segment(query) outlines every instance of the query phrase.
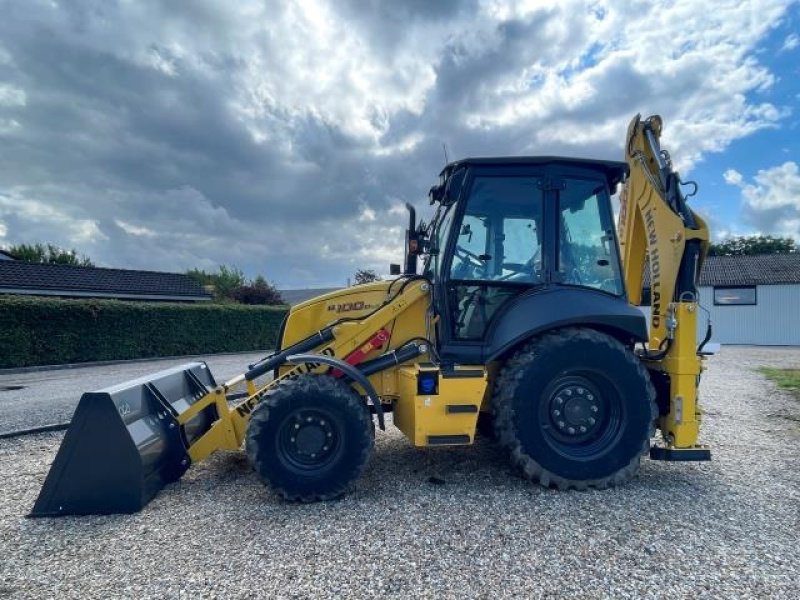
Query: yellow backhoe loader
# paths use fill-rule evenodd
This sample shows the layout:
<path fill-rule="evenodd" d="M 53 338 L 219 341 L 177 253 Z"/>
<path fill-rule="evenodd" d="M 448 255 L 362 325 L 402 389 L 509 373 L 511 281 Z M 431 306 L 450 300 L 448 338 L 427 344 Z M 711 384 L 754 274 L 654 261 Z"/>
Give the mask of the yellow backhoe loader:
<path fill-rule="evenodd" d="M 142 508 L 165 484 L 178 480 L 189 467 L 219 450 L 240 450 L 243 445 L 260 478 L 286 499 L 305 502 L 338 498 L 359 477 L 373 452 L 375 423 L 384 430 L 388 413 L 413 446 L 471 445 L 479 428 L 489 428 L 516 468 L 529 480 L 560 489 L 606 488 L 632 479 L 644 454 L 658 460 L 710 460 L 710 449 L 697 443 L 701 416 L 697 395 L 705 341 L 697 346 L 697 277 L 707 248 L 708 230 L 703 220 L 687 206 L 681 182 L 660 142 L 661 119 L 635 117 L 626 138 L 626 162 L 552 157 L 477 158 L 448 163 L 429 195 L 435 212 L 429 224 L 417 223 L 411 206 L 404 268 L 393 266 L 395 279 L 343 289 L 293 306 L 281 328 L 276 350 L 233 380 L 218 385 L 204 362 L 191 363 L 83 396 L 31 514 L 35 516 L 133 512 Z M 649 269 L 651 304 L 649 324 L 639 308 L 646 265 Z M 613 222 L 611 195 L 622 185 L 618 235 Z"/>

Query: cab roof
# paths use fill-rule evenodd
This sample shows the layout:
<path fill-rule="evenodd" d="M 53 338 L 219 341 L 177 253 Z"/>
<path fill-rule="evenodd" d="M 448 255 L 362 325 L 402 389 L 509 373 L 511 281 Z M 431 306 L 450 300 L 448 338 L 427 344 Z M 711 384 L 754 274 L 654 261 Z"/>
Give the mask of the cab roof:
<path fill-rule="evenodd" d="M 619 161 L 615 161 L 569 157 L 547 156 L 514 156 L 512 157 L 479 157 L 467 158 L 452 162 L 445 166 L 440 175 L 446 178 L 459 167 L 478 166 L 538 166 L 552 164 L 561 164 L 566 166 L 587 168 L 602 172 L 608 181 L 610 187 L 620 182 L 625 178 L 629 171 L 627 163 Z"/>

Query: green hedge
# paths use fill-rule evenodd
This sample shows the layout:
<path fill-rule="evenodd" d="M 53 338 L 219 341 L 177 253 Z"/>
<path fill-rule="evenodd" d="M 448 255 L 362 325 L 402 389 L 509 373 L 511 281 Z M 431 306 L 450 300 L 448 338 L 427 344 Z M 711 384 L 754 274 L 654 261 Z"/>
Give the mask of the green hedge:
<path fill-rule="evenodd" d="M 265 350 L 273 347 L 279 326 L 286 312 L 286 307 L 275 307 L 204 303 L 200 304 L 132 302 L 109 300 L 74 300 L 0 296 L 0 368 L 110 360 L 129 359 L 239 351 Z"/>

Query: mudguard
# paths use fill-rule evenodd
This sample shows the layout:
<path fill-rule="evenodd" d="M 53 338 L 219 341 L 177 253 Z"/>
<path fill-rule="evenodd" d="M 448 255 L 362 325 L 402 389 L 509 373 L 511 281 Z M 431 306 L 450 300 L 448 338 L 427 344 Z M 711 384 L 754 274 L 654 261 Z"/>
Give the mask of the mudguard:
<path fill-rule="evenodd" d="M 605 331 L 624 341 L 647 341 L 646 318 L 639 309 L 629 304 L 625 298 L 585 288 L 568 288 L 560 286 L 525 293 L 511 301 L 493 321 L 487 335 L 488 344 L 484 352 L 486 362 L 495 360 L 524 340 L 544 331 L 570 326 L 585 326 Z"/>

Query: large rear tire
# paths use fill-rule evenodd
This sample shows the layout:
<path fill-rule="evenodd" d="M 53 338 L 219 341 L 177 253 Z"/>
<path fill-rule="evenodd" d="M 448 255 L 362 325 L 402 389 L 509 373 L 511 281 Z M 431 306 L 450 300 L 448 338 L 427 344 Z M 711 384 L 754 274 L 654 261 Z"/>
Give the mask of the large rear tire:
<path fill-rule="evenodd" d="M 246 436 L 246 451 L 251 464 L 264 482 L 272 487 L 280 496 L 293 501 L 309 502 L 334 499 L 345 493 L 350 485 L 361 475 L 370 457 L 374 444 L 374 429 L 368 408 L 358 395 L 344 382 L 329 376 L 305 374 L 293 379 L 281 380 L 256 407 L 252 412 Z"/>
<path fill-rule="evenodd" d="M 527 478 L 545 486 L 566 489 L 606 488 L 628 481 L 638 472 L 641 455 L 648 451 L 657 415 L 654 390 L 647 371 L 636 356 L 615 338 L 592 329 L 570 328 L 547 333 L 531 341 L 514 355 L 503 368 L 494 391 L 495 433 L 501 445 L 508 451 L 512 463 Z"/>

